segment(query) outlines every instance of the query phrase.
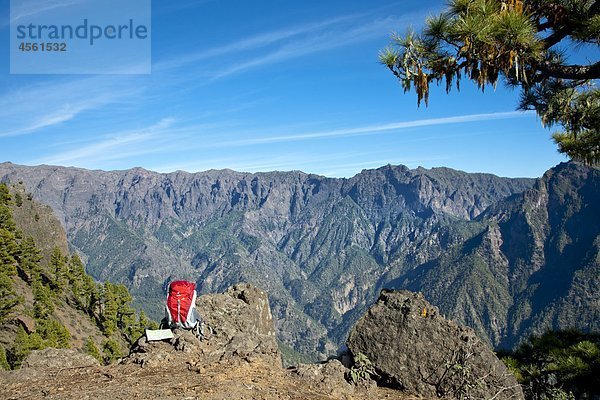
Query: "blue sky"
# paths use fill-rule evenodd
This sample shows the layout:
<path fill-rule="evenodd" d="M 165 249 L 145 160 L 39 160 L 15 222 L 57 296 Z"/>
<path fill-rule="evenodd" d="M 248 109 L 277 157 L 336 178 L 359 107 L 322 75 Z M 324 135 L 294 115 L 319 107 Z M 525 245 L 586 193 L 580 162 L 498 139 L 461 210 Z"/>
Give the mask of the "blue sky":
<path fill-rule="evenodd" d="M 299 170 L 335 177 L 350 177 L 364 169 L 390 164 L 403 164 L 412 168 L 444 166 L 472 172 L 488 172 L 503 176 L 536 177 L 566 158 L 557 153 L 548 129 L 543 128 L 535 114 L 515 112 L 518 93 L 499 86 L 481 93 L 465 81 L 460 92 L 445 93 L 442 87 L 432 89 L 429 108 L 417 108 L 415 93 L 404 94 L 396 79 L 377 60 L 377 52 L 388 44 L 391 31 L 403 32 L 411 25 L 416 28 L 430 15 L 442 9 L 443 1 L 268 1 L 152 1 L 152 74 L 146 75 L 10 75 L 8 46 L 2 46 L 0 57 L 0 160 L 29 165 L 48 164 L 108 170 L 140 167 L 161 172 L 178 170 L 195 171 L 228 168 L 241 171 Z M 2 1 L 0 11 L 0 41 L 9 43 L 9 1 Z"/>

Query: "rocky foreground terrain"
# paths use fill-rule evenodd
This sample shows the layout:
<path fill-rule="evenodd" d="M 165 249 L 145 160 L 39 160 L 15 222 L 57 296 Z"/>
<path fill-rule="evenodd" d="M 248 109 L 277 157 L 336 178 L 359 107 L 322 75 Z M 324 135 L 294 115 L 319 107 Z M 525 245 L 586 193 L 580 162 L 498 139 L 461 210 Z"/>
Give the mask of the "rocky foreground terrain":
<path fill-rule="evenodd" d="M 373 373 L 361 374 L 355 383 L 348 383 L 352 371 L 360 371 L 357 355 L 351 352 L 324 363 L 283 368 L 275 336 L 273 320 L 266 293 L 248 284 L 238 284 L 219 294 L 201 296 L 197 303 L 206 321 L 205 337 L 201 341 L 188 331 L 175 331 L 175 338 L 169 341 L 149 342 L 143 337 L 134 345 L 129 355 L 113 365 L 101 367 L 93 357 L 71 350 L 48 349 L 32 352 L 20 370 L 0 373 L 0 388 L 5 399 L 43 398 L 66 399 L 394 399 L 461 398 L 500 399 L 523 399 L 523 393 L 514 378 L 484 343 L 478 340 L 471 329 L 459 327 L 441 317 L 438 311 L 419 295 L 408 292 L 384 292 L 377 303 L 354 328 L 348 343 L 354 352 L 365 351 L 373 361 Z M 389 334 L 381 335 L 373 331 L 375 325 Z M 468 376 L 458 372 L 456 365 L 469 372 Z M 421 361 L 397 366 L 407 359 Z M 451 357 L 452 354 L 466 356 L 463 360 Z M 464 353 L 476 349 L 476 354 Z"/>
<path fill-rule="evenodd" d="M 59 366 L 39 368 L 34 366 L 13 373 L 3 373 L 0 379 L 4 399 L 35 399 L 42 398 L 65 399 L 187 399 L 320 399 L 396 399 L 409 400 L 422 398 L 387 388 L 356 388 L 338 379 L 323 382 L 317 373 L 314 378 L 300 376 L 297 372 L 275 367 L 261 360 L 245 361 L 226 361 L 208 365 L 197 364 L 191 355 L 178 353 L 161 364 L 143 367 L 131 364 L 102 367 L 93 364 L 65 367 Z M 62 357 L 55 357 L 57 365 L 61 363 Z"/>
<path fill-rule="evenodd" d="M 147 342 L 142 337 L 128 356 L 115 365 L 102 366 L 92 357 L 73 350 L 48 349 L 34 352 L 25 362 L 22 369 L 0 374 L 0 385 L 4 399 L 42 398 L 79 399 L 314 399 L 339 398 L 367 399 L 371 398 L 408 399 L 416 398 L 395 390 L 379 388 L 372 384 L 355 387 L 345 380 L 345 367 L 338 361 L 327 364 L 286 369 L 282 367 L 266 295 L 257 289 L 247 286 L 237 286 L 226 294 L 203 296 L 199 301 L 207 322 L 213 329 L 202 342 L 190 332 L 176 331 L 175 339 L 170 342 Z"/>

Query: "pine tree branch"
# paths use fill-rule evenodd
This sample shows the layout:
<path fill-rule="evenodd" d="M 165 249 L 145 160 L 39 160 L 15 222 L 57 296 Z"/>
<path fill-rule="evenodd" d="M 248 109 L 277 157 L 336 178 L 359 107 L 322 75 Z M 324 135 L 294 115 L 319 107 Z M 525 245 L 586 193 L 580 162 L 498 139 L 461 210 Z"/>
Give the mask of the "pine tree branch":
<path fill-rule="evenodd" d="M 600 13 L 600 0 L 596 0 L 589 10 L 590 17 L 592 17 L 597 14 Z"/>
<path fill-rule="evenodd" d="M 537 31 L 540 32 L 544 31 L 549 28 L 551 28 L 554 24 L 550 21 L 549 20 L 545 22 L 537 24 Z"/>
<path fill-rule="evenodd" d="M 545 49 L 549 49 L 551 47 L 555 45 L 573 33 L 576 29 L 577 23 L 573 21 L 569 21 L 565 25 L 559 28 L 554 30 L 554 32 L 543 40 Z M 600 0 L 596 0 L 590 7 L 587 11 L 587 18 L 591 18 L 599 13 L 600 13 Z M 537 26 L 538 33 L 549 28 L 554 28 L 554 24 L 548 19 L 546 22 Z"/>
<path fill-rule="evenodd" d="M 583 65 L 558 65 L 547 61 L 546 63 L 538 65 L 538 69 L 541 73 L 538 77 L 542 79 L 549 78 L 555 78 L 577 80 L 583 80 L 600 79 L 600 62 L 596 62 L 595 64 L 582 66 Z"/>
<path fill-rule="evenodd" d="M 556 30 L 550 35 L 543 40 L 545 49 L 548 49 L 561 41 L 568 36 L 574 31 L 575 27 L 572 24 L 568 24 Z"/>

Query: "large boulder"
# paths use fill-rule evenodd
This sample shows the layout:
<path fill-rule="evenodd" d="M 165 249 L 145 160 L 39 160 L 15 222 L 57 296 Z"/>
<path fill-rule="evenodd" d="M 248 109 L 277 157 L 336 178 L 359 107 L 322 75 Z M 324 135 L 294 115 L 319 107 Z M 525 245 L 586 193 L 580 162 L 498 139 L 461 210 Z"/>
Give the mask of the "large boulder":
<path fill-rule="evenodd" d="M 270 309 L 267 293 L 247 283 L 239 283 L 229 288 L 222 294 L 212 294 L 200 296 L 197 301 L 197 306 L 200 314 L 208 326 L 206 330 L 210 331 L 209 342 L 221 350 L 221 358 L 231 358 L 235 356 L 250 360 L 257 357 L 281 367 L 281 358 L 278 348 L 272 315 Z"/>
<path fill-rule="evenodd" d="M 427 302 L 422 294 L 405 291 L 391 291 L 383 290 L 378 300 L 351 330 L 347 343 L 349 349 L 354 356 L 362 352 L 372 362 L 384 383 L 419 395 L 461 399 L 524 399 L 523 392 L 516 380 L 488 346 L 477 337 L 472 329 L 460 326 L 440 315 L 438 309 Z"/>

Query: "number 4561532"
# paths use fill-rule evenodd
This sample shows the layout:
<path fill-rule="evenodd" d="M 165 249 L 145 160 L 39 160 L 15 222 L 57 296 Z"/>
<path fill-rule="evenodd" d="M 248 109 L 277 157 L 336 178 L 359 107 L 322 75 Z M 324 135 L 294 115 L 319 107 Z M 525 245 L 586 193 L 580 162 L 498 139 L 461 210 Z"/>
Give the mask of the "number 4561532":
<path fill-rule="evenodd" d="M 66 51 L 66 43 L 39 43 L 21 42 L 18 48 L 22 51 L 27 52 L 34 51 L 32 52 L 43 51 L 48 51 L 46 52 L 55 51 Z"/>

